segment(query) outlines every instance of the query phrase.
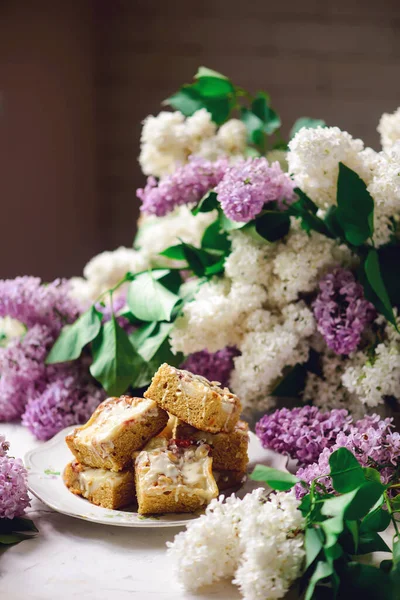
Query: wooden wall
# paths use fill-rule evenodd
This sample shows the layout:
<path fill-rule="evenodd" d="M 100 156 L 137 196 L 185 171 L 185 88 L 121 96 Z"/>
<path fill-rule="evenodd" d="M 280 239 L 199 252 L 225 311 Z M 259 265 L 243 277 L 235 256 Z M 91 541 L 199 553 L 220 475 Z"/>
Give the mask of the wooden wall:
<path fill-rule="evenodd" d="M 314 0 L 272 2 L 268 0 L 172 0 L 98 0 L 83 2 L 9 2 L 0 5 L 0 88 L 3 92 L 4 109 L 0 122 L 0 194 L 7 226 L 0 237 L 0 276 L 31 272 L 48 277 L 77 273 L 89 256 L 101 249 L 131 243 L 138 210 L 135 189 L 144 182 L 137 165 L 141 121 L 147 114 L 159 112 L 161 101 L 191 77 L 201 63 L 228 74 L 236 82 L 252 90 L 263 88 L 269 91 L 287 130 L 298 115 L 322 117 L 330 124 L 338 124 L 377 148 L 376 125 L 381 112 L 394 110 L 400 104 L 399 59 L 400 3 L 396 0 L 336 0 L 333 4 Z"/>

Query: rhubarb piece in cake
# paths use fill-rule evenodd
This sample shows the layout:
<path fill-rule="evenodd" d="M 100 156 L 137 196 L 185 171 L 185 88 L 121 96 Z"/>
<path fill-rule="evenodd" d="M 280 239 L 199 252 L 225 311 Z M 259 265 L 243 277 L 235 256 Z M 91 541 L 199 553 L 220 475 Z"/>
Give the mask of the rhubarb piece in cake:
<path fill-rule="evenodd" d="M 135 498 L 134 474 L 132 469 L 116 472 L 84 466 L 76 460 L 67 465 L 63 475 L 65 484 L 72 493 L 82 496 L 94 504 L 111 509 L 117 509 L 133 503 Z"/>
<path fill-rule="evenodd" d="M 249 439 L 248 432 L 248 424 L 243 421 L 239 420 L 232 432 L 227 433 L 225 432 L 213 433 L 201 431 L 179 420 L 178 420 L 173 431 L 173 438 L 194 440 L 195 442 L 202 441 L 206 443 L 210 446 L 210 454 L 213 459 L 213 469 L 222 470 L 245 472 L 249 461 L 248 454 L 248 443 Z"/>
<path fill-rule="evenodd" d="M 213 470 L 213 474 L 218 487 L 220 493 L 221 492 L 233 488 L 238 488 L 245 482 L 247 473 L 233 470 Z"/>
<path fill-rule="evenodd" d="M 153 401 L 148 399 L 121 396 L 120 398 L 109 398 L 100 404 L 86 424 L 75 429 L 73 433 L 66 437 L 67 444 L 74 455 L 80 462 L 88 466 L 116 471 L 120 471 L 130 464 L 133 452 L 143 447 L 149 439 L 158 434 L 165 426 L 168 420 L 168 414 Z"/>
<path fill-rule="evenodd" d="M 241 405 L 237 396 L 230 392 L 228 388 L 221 388 L 219 382 L 211 382 L 202 376 L 196 375 L 184 370 L 180 370 L 164 363 L 158 370 L 154 376 L 151 384 L 144 396 L 153 400 L 160 406 L 183 421 L 198 429 L 211 432 L 227 431 L 228 432 L 233 430 L 239 418 L 241 410 Z"/>
<path fill-rule="evenodd" d="M 136 490 L 138 505 L 138 512 L 142 514 L 193 512 L 207 504 L 218 495 L 218 488 L 212 473 L 212 460 L 209 454 L 209 447 L 205 444 L 194 445 L 189 440 L 172 440 L 165 446 L 141 451 L 138 455 L 135 462 L 135 470 Z"/>

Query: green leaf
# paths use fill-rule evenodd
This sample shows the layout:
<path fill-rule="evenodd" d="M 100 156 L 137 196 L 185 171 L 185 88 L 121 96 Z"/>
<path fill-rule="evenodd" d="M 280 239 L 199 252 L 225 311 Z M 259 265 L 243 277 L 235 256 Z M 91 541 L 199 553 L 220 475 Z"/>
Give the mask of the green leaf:
<path fill-rule="evenodd" d="M 191 211 L 194 216 L 200 213 L 209 212 L 219 209 L 220 205 L 217 199 L 217 194 L 212 191 L 206 193 L 203 197 L 198 203 Z"/>
<path fill-rule="evenodd" d="M 158 326 L 158 322 L 153 322 L 144 324 L 128 336 L 130 341 L 135 349 L 139 350 L 140 346 L 146 341 L 148 337 L 150 337 Z"/>
<path fill-rule="evenodd" d="M 165 249 L 161 252 L 159 254 L 173 260 L 185 261 L 185 256 L 181 244 L 176 244 L 178 245 L 171 246 Z"/>
<path fill-rule="evenodd" d="M 263 121 L 251 110 L 245 107 L 241 107 L 241 121 L 245 124 L 248 138 L 249 142 L 259 144 L 260 142 L 260 133 L 262 136 L 263 130 Z"/>
<path fill-rule="evenodd" d="M 322 549 L 323 545 L 323 537 L 320 529 L 312 527 L 308 527 L 305 531 L 305 539 L 306 561 L 306 569 L 312 564 L 319 554 Z"/>
<path fill-rule="evenodd" d="M 282 397 L 298 397 L 304 388 L 306 379 L 308 372 L 307 368 L 303 365 L 298 363 L 290 368 L 284 376 L 275 387 L 271 390 L 271 396 Z"/>
<path fill-rule="evenodd" d="M 203 77 L 211 77 L 228 80 L 228 78 L 222 74 L 218 72 L 203 66 L 200 66 L 197 72 L 194 77 L 196 79 Z"/>
<path fill-rule="evenodd" d="M 324 221 L 327 228 L 331 234 L 334 238 L 338 238 L 342 240 L 345 240 L 344 232 L 338 221 L 336 214 L 337 210 L 337 206 L 334 205 L 329 207 L 325 214 Z"/>
<path fill-rule="evenodd" d="M 268 484 L 273 489 L 283 491 L 291 489 L 295 484 L 299 482 L 299 479 L 290 473 L 285 471 L 281 471 L 264 465 L 257 465 L 249 477 L 255 481 L 261 481 Z"/>
<path fill-rule="evenodd" d="M 369 532 L 380 532 L 386 530 L 390 523 L 391 519 L 389 514 L 387 510 L 380 506 L 367 514 L 363 520 L 361 524 L 360 530 L 362 533 Z"/>
<path fill-rule="evenodd" d="M 136 370 L 141 370 L 144 366 L 144 360 L 133 347 L 126 333 L 118 324 L 114 316 L 101 329 L 100 333 L 93 343 L 93 361 L 90 367 L 90 371 L 92 375 L 104 388 L 110 396 L 118 396 L 124 393 L 133 380 Z"/>
<path fill-rule="evenodd" d="M 395 598 L 390 580 L 384 572 L 375 566 L 353 562 L 349 562 L 341 573 L 340 586 L 338 595 L 338 599 L 343 600 L 347 600 L 350 598 L 361 598 L 364 600 L 395 600 Z"/>
<path fill-rule="evenodd" d="M 374 552 L 391 552 L 390 548 L 378 533 L 374 531 L 370 531 L 361 533 L 357 552 L 358 555 L 367 554 Z"/>
<path fill-rule="evenodd" d="M 80 355 L 84 346 L 92 341 L 99 333 L 101 326 L 102 314 L 93 306 L 80 316 L 74 324 L 65 326 L 62 330 L 58 338 L 49 353 L 46 359 L 46 364 L 51 364 L 69 361 L 77 359 Z"/>
<path fill-rule="evenodd" d="M 316 216 L 317 211 L 317 207 L 313 201 L 299 188 L 295 188 L 294 192 L 298 195 L 298 200 L 290 205 L 286 211 L 288 215 L 294 216 L 300 218 L 302 227 L 308 234 L 312 229 L 328 237 L 333 237 L 323 220 Z"/>
<path fill-rule="evenodd" d="M 221 226 L 223 230 L 229 232 L 235 230 L 240 229 L 246 226 L 248 223 L 244 222 L 240 222 L 234 221 L 230 219 L 221 211 L 219 215 Z"/>
<path fill-rule="evenodd" d="M 205 230 L 201 241 L 201 245 L 203 249 L 210 249 L 217 250 L 225 256 L 229 253 L 231 247 L 231 243 L 228 237 L 227 233 L 221 230 L 221 224 L 219 219 L 210 224 Z"/>
<path fill-rule="evenodd" d="M 365 182 L 352 170 L 347 167 L 342 163 L 339 163 L 339 172 L 337 188 L 337 205 L 336 218 L 343 230 L 348 243 L 358 246 L 362 245 L 366 240 L 372 236 L 373 232 L 374 201 L 367 189 Z"/>
<path fill-rule="evenodd" d="M 326 548 L 330 548 L 335 546 L 339 537 L 343 533 L 344 527 L 343 514 L 339 514 L 331 518 L 327 519 L 320 524 L 325 534 L 326 538 L 324 546 Z M 326 505 L 324 503 L 323 507 Z"/>
<path fill-rule="evenodd" d="M 143 321 L 150 321 L 170 320 L 174 308 L 180 298 L 156 279 L 153 272 L 147 272 L 139 275 L 131 282 L 128 289 L 127 302 L 132 314 L 137 318 Z"/>
<path fill-rule="evenodd" d="M 375 469 L 370 467 L 364 467 L 363 470 L 364 476 L 367 481 L 375 481 L 381 484 L 381 480 L 379 472 Z"/>
<path fill-rule="evenodd" d="M 310 579 L 305 595 L 305 600 L 312 600 L 314 597 L 314 592 L 316 587 L 318 583 L 332 576 L 334 572 L 333 566 L 327 562 L 319 561 Z"/>
<path fill-rule="evenodd" d="M 378 254 L 381 276 L 384 283 L 392 306 L 400 305 L 400 277 L 398 277 L 398 266 L 400 262 L 400 246 L 387 246 L 379 248 Z"/>
<path fill-rule="evenodd" d="M 360 464 L 352 453 L 347 448 L 340 448 L 333 452 L 329 458 L 330 472 L 334 489 L 339 492 L 343 493 L 351 491 L 360 486 L 365 480 L 364 472 Z"/>
<path fill-rule="evenodd" d="M 139 346 L 135 346 L 138 351 L 143 358 L 147 361 L 151 360 L 157 352 L 161 346 L 168 337 L 173 327 L 173 323 L 159 322 L 161 323 L 156 323 L 156 327 L 154 329 L 148 337 L 142 340 Z"/>
<path fill-rule="evenodd" d="M 182 242 L 182 249 L 188 264 L 188 268 L 193 271 L 196 276 L 200 278 L 207 274 L 207 269 L 220 261 L 220 253 L 211 252 L 202 248 L 197 248 L 193 245 Z"/>
<path fill-rule="evenodd" d="M 365 481 L 360 487 L 336 497 L 327 499 L 323 504 L 321 511 L 323 515 L 330 516 L 339 516 L 349 520 L 355 520 L 364 518 L 370 510 L 375 504 L 382 494 L 385 488 L 383 485 L 375 482 Z"/>
<path fill-rule="evenodd" d="M 199 92 L 202 97 L 207 97 L 209 98 L 225 96 L 234 93 L 234 88 L 232 84 L 229 79 L 212 76 L 201 75 L 193 87 Z"/>
<path fill-rule="evenodd" d="M 227 120 L 234 105 L 234 102 L 232 98 L 227 96 L 223 97 L 206 97 L 208 98 L 203 97 L 204 106 L 211 115 L 212 119 L 217 125 L 221 125 Z"/>
<path fill-rule="evenodd" d="M 359 522 L 356 520 L 346 520 L 344 524 L 351 536 L 354 547 L 354 552 L 351 553 L 357 553 L 359 542 L 360 537 L 359 534 Z"/>
<path fill-rule="evenodd" d="M 0 534 L 0 545 L 13 545 L 31 537 L 21 533 L 11 533 L 7 534 Z"/>
<path fill-rule="evenodd" d="M 398 494 L 398 495 L 390 500 L 391 507 L 393 512 L 400 512 L 400 494 Z"/>
<path fill-rule="evenodd" d="M 381 275 L 378 253 L 374 248 L 371 248 L 368 253 L 363 266 L 366 279 L 373 293 L 372 298 L 368 286 L 364 286 L 364 291 L 366 298 L 372 302 L 377 307 L 378 311 L 382 313 L 397 329 L 396 320 L 388 293 L 384 282 Z M 379 301 L 379 306 L 376 305 L 376 297 Z"/>
<path fill-rule="evenodd" d="M 315 119 L 308 117 L 301 117 L 296 120 L 293 126 L 290 131 L 289 135 L 289 139 L 291 139 L 303 128 L 309 128 L 326 127 L 325 121 L 320 119 Z"/>
<path fill-rule="evenodd" d="M 279 211 L 267 210 L 255 219 L 254 224 L 246 227 L 246 229 L 250 226 L 254 226 L 258 235 L 269 242 L 275 242 L 287 235 L 290 228 L 290 218 L 287 212 Z"/>
<path fill-rule="evenodd" d="M 14 517 L 16 518 L 10 520 L 11 522 L 11 526 L 13 531 L 23 532 L 26 531 L 38 532 L 38 530 L 34 523 L 31 519 L 20 517 Z"/>
<path fill-rule="evenodd" d="M 262 131 L 268 135 L 270 135 L 276 131 L 281 125 L 281 120 L 279 116 L 269 105 L 269 99 L 268 95 L 260 91 L 256 96 L 252 103 L 252 110 L 253 114 L 257 116 L 261 120 L 262 124 Z"/>
<path fill-rule="evenodd" d="M 198 110 L 205 107 L 204 101 L 198 91 L 191 86 L 184 86 L 161 104 L 170 106 L 174 109 L 181 112 L 185 116 L 191 116 Z"/>

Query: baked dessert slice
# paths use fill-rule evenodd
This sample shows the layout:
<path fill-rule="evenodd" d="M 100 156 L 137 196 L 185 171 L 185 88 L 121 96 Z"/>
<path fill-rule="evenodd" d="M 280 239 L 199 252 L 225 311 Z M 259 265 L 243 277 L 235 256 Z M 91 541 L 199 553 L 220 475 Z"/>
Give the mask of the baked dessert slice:
<path fill-rule="evenodd" d="M 233 430 L 239 418 L 241 411 L 241 405 L 237 396 L 230 392 L 228 388 L 221 388 L 219 382 L 210 382 L 205 378 L 191 373 L 185 370 L 181 370 L 163 363 L 154 376 L 151 384 L 144 396 L 157 402 L 159 406 L 180 419 L 198 429 L 215 433 L 221 431 L 229 432 Z"/>
<path fill-rule="evenodd" d="M 218 488 L 212 473 L 212 459 L 209 455 L 209 447 L 205 444 L 194 445 L 189 441 L 172 440 L 166 445 L 142 451 L 138 454 L 135 463 L 135 475 L 138 510 L 139 514 L 148 514 L 194 512 L 209 502 L 218 495 Z"/>
<path fill-rule="evenodd" d="M 143 447 L 149 439 L 158 434 L 165 426 L 168 420 L 168 414 L 153 401 L 149 399 L 122 396 L 118 398 L 109 398 L 100 404 L 86 424 L 75 429 L 73 433 L 66 437 L 66 443 L 78 461 L 90 467 L 120 471 L 130 464 L 133 452 Z"/>
<path fill-rule="evenodd" d="M 134 474 L 132 469 L 116 472 L 84 466 L 76 460 L 66 466 L 63 476 L 66 485 L 72 493 L 82 496 L 87 499 L 92 503 L 110 509 L 117 509 L 133 503 L 135 496 Z"/>
<path fill-rule="evenodd" d="M 210 445 L 210 454 L 213 459 L 213 469 L 223 471 L 227 470 L 232 471 L 246 472 L 247 466 L 249 461 L 248 454 L 248 444 L 249 440 L 248 429 L 248 425 L 246 422 L 239 420 L 232 432 L 227 433 L 225 432 L 213 433 L 201 431 L 179 420 L 178 419 L 173 431 L 173 438 L 191 440 L 198 442 L 201 441 Z"/>
<path fill-rule="evenodd" d="M 219 490 L 221 492 L 233 488 L 237 488 L 241 486 L 245 481 L 247 476 L 245 472 L 230 470 L 213 470 L 213 474 Z"/>

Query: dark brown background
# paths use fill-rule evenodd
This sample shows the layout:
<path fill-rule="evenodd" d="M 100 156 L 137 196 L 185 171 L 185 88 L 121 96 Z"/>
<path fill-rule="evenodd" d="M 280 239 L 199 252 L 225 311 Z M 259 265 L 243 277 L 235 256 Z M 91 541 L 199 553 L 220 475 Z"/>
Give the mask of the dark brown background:
<path fill-rule="evenodd" d="M 132 242 L 138 208 L 134 189 L 144 182 L 136 161 L 139 150 L 140 122 L 147 114 L 158 112 L 161 100 L 190 79 L 201 63 L 229 75 L 236 83 L 253 90 L 261 88 L 268 90 L 288 129 L 298 115 L 321 117 L 365 139 L 366 143 L 378 148 L 377 122 L 381 112 L 394 110 L 400 103 L 399 57 L 400 4 L 398 0 L 337 0 L 332 3 L 315 0 L 181 0 L 37 1 L 0 0 L 0 195 L 2 206 L 0 241 L 0 277 L 10 277 L 24 273 L 40 275 L 46 279 L 80 273 L 84 263 L 96 252 Z"/>

